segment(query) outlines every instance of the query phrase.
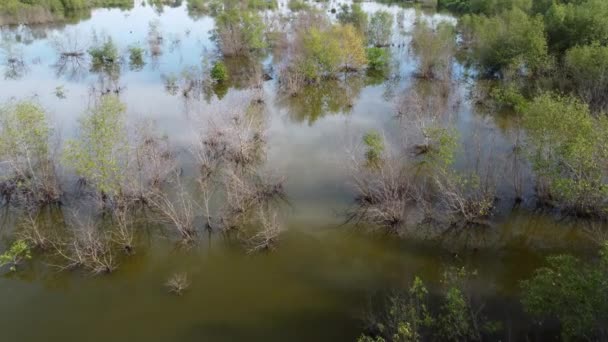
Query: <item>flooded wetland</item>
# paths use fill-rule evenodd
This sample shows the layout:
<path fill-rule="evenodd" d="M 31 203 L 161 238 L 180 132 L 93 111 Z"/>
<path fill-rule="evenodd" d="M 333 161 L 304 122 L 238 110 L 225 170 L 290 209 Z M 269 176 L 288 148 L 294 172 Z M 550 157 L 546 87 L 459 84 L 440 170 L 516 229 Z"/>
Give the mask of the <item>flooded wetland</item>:
<path fill-rule="evenodd" d="M 608 130 L 601 81 L 562 80 L 561 67 L 572 70 L 603 44 L 599 38 L 577 51 L 554 38 L 567 35 L 547 25 L 542 44 L 529 33 L 543 17 L 539 4 L 520 9 L 517 1 L 503 0 L 504 12 L 472 9 L 474 1 L 415 1 L 203 0 L 39 1 L 10 0 L 0 8 L 0 307 L 2 341 L 476 341 L 608 340 L 608 304 L 608 226 Z M 598 1 L 586 0 L 576 5 L 554 0 L 568 12 Z M 482 50 L 494 39 L 505 46 L 505 53 Z"/>

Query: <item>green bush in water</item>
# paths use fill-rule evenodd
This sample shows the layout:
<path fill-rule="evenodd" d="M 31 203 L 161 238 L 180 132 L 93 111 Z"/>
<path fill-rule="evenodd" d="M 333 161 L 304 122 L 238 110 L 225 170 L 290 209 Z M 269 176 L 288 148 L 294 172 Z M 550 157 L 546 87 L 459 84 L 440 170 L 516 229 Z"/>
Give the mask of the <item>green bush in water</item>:
<path fill-rule="evenodd" d="M 368 68 L 374 70 L 379 70 L 387 66 L 389 59 L 388 53 L 385 49 L 376 47 L 366 48 L 366 52 L 368 61 Z"/>
<path fill-rule="evenodd" d="M 210 73 L 212 79 L 217 82 L 223 82 L 227 80 L 228 78 L 228 71 L 226 65 L 221 61 L 217 61 L 213 66 Z"/>

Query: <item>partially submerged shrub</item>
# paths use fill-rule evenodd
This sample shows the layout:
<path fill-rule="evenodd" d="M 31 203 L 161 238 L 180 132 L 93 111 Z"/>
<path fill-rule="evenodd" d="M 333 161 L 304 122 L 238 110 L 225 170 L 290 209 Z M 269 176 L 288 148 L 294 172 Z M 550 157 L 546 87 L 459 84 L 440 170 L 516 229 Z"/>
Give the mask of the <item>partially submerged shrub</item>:
<path fill-rule="evenodd" d="M 604 116 L 596 117 L 592 116 L 587 105 L 572 97 L 566 97 L 545 93 L 534 99 L 525 109 L 523 122 L 529 137 L 528 149 L 533 167 L 537 174 L 537 194 L 542 200 L 583 215 L 605 215 L 608 196 L 605 165 L 608 160 L 608 121 Z"/>
<path fill-rule="evenodd" d="M 225 64 L 221 61 L 215 62 L 210 72 L 210 75 L 213 80 L 217 82 L 223 82 L 227 80 L 228 78 L 228 71 Z"/>
<path fill-rule="evenodd" d="M 365 35 L 367 34 L 368 26 L 368 14 L 363 10 L 359 4 L 354 3 L 349 6 L 346 4 L 341 5 L 340 11 L 337 15 L 337 18 L 340 23 L 344 25 L 349 24 L 353 25 L 359 32 L 360 34 Z"/>
<path fill-rule="evenodd" d="M 366 53 L 368 62 L 368 68 L 372 70 L 381 70 L 388 65 L 389 61 L 389 56 L 387 50 L 382 48 L 375 47 L 371 47 L 366 49 Z"/>
<path fill-rule="evenodd" d="M 383 305 L 384 307 L 379 312 L 372 315 L 367 323 L 370 336 L 368 335 L 362 335 L 358 340 L 359 342 L 388 341 L 420 341 L 427 337 L 434 320 L 428 308 L 428 292 L 423 282 L 419 277 L 415 277 L 410 288 L 406 291 L 398 292 L 389 297 Z"/>
<path fill-rule="evenodd" d="M 21 102 L 0 109 L 0 160 L 2 161 L 0 169 L 0 187 L 6 200 L 10 200 L 13 195 L 15 201 L 22 200 L 29 204 L 42 204 L 58 201 L 61 194 L 57 178 L 51 149 L 49 145 L 52 135 L 52 130 L 49 125 L 44 110 L 37 104 L 30 102 Z"/>
<path fill-rule="evenodd" d="M 484 71 L 490 74 L 498 72 L 503 72 L 509 69 L 513 69 L 526 74 L 532 74 L 537 73 L 547 67 L 549 62 L 546 41 L 543 28 L 542 17 L 531 17 L 519 9 L 515 8 L 490 18 L 483 16 L 465 16 L 462 21 L 465 31 L 465 43 L 470 45 L 473 59 Z"/>
<path fill-rule="evenodd" d="M 165 285 L 168 289 L 170 293 L 180 296 L 190 287 L 190 281 L 187 273 L 176 273 L 171 276 L 167 281 Z"/>
<path fill-rule="evenodd" d="M 448 79 L 451 72 L 451 62 L 455 49 L 455 32 L 453 27 L 449 24 L 445 23 L 441 23 L 435 28 L 431 27 L 424 19 L 417 18 L 412 37 L 412 45 L 414 52 L 419 56 L 419 65 L 418 67 L 420 76 L 426 78 L 439 78 Z"/>
<path fill-rule="evenodd" d="M 586 264 L 581 260 L 569 255 L 560 255 L 547 258 L 547 265 L 536 270 L 531 278 L 522 282 L 523 296 L 522 301 L 526 311 L 541 320 L 552 319 L 557 319 L 561 325 L 562 339 L 567 340 L 600 340 L 608 334 L 608 329 L 605 323 L 608 319 L 608 299 L 605 294 L 608 290 L 608 245 L 604 244 L 598 264 Z"/>
<path fill-rule="evenodd" d="M 300 91 L 307 84 L 318 82 L 323 79 L 336 78 L 340 71 L 355 71 L 360 70 L 368 63 L 362 35 L 350 24 L 344 25 L 322 25 L 298 28 L 294 40 L 290 42 L 292 50 L 280 72 L 279 79 L 282 89 L 287 91 L 293 95 Z"/>
<path fill-rule="evenodd" d="M 118 50 L 115 44 L 111 38 L 106 38 L 105 41 L 100 44 L 89 49 L 89 54 L 91 58 L 92 67 L 94 71 L 98 71 L 102 70 L 108 72 L 112 72 L 116 70 L 120 62 L 119 58 Z"/>
<path fill-rule="evenodd" d="M 7 265 L 9 265 L 10 271 L 16 271 L 18 265 L 22 263 L 23 261 L 31 259 L 31 252 L 29 247 L 25 240 L 17 240 L 11 244 L 8 250 L 1 254 L 0 255 L 0 267 Z"/>
<path fill-rule="evenodd" d="M 576 94 L 583 99 L 596 111 L 608 109 L 608 47 L 595 44 L 584 46 L 577 46 L 567 51 L 565 58 L 565 67 L 569 77 L 572 81 L 572 85 Z"/>
<path fill-rule="evenodd" d="M 374 131 L 370 131 L 364 135 L 363 140 L 364 143 L 367 148 L 365 155 L 368 165 L 373 168 L 375 167 L 379 167 L 382 161 L 382 156 L 385 147 L 384 142 L 382 136 L 378 132 Z"/>
<path fill-rule="evenodd" d="M 392 14 L 386 11 L 381 10 L 374 13 L 371 17 L 369 23 L 368 30 L 367 34 L 369 43 L 374 46 L 379 47 L 385 47 L 390 45 L 393 25 L 393 18 Z"/>
<path fill-rule="evenodd" d="M 220 14 L 216 19 L 216 29 L 214 33 L 214 37 L 217 41 L 224 56 L 245 56 L 259 50 L 264 49 L 267 45 L 264 35 L 265 27 L 264 23 L 257 12 L 235 9 L 227 9 Z"/>
<path fill-rule="evenodd" d="M 145 64 L 144 57 L 144 49 L 138 46 L 131 46 L 129 49 L 129 65 L 132 70 L 141 70 Z"/>
<path fill-rule="evenodd" d="M 112 273 L 118 266 L 116 253 L 110 232 L 102 231 L 98 225 L 90 221 L 86 223 L 77 222 L 73 225 L 67 236 L 56 238 L 51 245 L 61 263 L 57 267 L 64 270 L 76 269 L 80 268 L 93 274 Z"/>
<path fill-rule="evenodd" d="M 126 130 L 124 120 L 125 105 L 115 96 L 104 96 L 96 106 L 89 110 L 80 120 L 79 135 L 77 139 L 68 142 L 65 152 L 65 158 L 69 165 L 75 168 L 77 174 L 85 180 L 104 200 L 110 197 L 118 195 L 121 191 L 121 186 L 125 177 L 124 170 L 125 157 L 127 143 L 126 138 Z"/>

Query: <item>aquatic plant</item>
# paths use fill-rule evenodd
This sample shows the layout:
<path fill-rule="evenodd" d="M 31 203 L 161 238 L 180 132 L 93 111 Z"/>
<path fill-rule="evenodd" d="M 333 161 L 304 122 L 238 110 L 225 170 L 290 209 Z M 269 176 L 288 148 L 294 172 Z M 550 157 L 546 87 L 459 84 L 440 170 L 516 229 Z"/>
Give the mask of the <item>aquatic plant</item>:
<path fill-rule="evenodd" d="M 36 103 L 26 101 L 10 105 L 0 109 L 0 159 L 3 163 L 0 169 L 0 186 L 2 194 L 8 202 L 12 199 L 17 202 L 21 201 L 30 205 L 36 205 L 54 202 L 58 201 L 61 193 L 55 170 L 53 155 L 49 146 L 53 132 L 47 120 L 45 111 Z"/>
<path fill-rule="evenodd" d="M 140 47 L 135 45 L 130 47 L 129 48 L 129 65 L 132 70 L 141 70 L 145 64 L 144 57 L 144 50 Z"/>
<path fill-rule="evenodd" d="M 377 131 L 370 131 L 363 136 L 363 142 L 367 148 L 365 155 L 369 167 L 379 167 L 382 161 L 382 155 L 385 148 L 383 139 Z"/>
<path fill-rule="evenodd" d="M 246 10 L 228 9 L 219 14 L 216 20 L 216 28 L 214 32 L 213 38 L 217 41 L 224 56 L 245 56 L 265 48 L 267 45 L 264 34 L 265 30 L 265 26 L 260 16 L 255 12 Z"/>
<path fill-rule="evenodd" d="M 562 339 L 567 340 L 585 339 L 590 340 L 600 340 L 608 336 L 608 331 L 605 323 L 608 318 L 608 299 L 605 294 L 608 289 L 608 244 L 604 244 L 602 248 L 599 263 L 587 263 L 575 257 L 568 255 L 551 256 L 546 259 L 546 265 L 536 270 L 530 278 L 521 282 L 523 294 L 522 302 L 526 311 L 541 320 L 556 318 L 561 325 Z"/>
<path fill-rule="evenodd" d="M 387 50 L 382 48 L 372 47 L 366 49 L 366 53 L 368 62 L 368 68 L 372 70 L 381 70 L 388 65 L 389 61 L 389 56 Z"/>
<path fill-rule="evenodd" d="M 9 249 L 0 255 L 0 268 L 6 265 L 10 265 L 10 271 L 16 271 L 18 265 L 24 261 L 32 258 L 30 249 L 27 243 L 23 240 L 17 240 L 10 245 Z"/>
<path fill-rule="evenodd" d="M 179 296 L 183 295 L 186 290 L 190 287 L 190 281 L 187 273 L 176 273 L 171 276 L 167 281 L 165 285 L 168 288 L 169 292 Z"/>
<path fill-rule="evenodd" d="M 535 98 L 525 109 L 523 123 L 529 137 L 527 148 L 534 168 L 537 174 L 537 193 L 543 202 L 559 206 L 576 214 L 585 215 L 605 215 L 608 195 L 608 187 L 605 181 L 606 177 L 605 163 L 608 159 L 608 120 L 603 116 L 595 117 L 591 115 L 588 105 L 573 97 L 545 93 Z"/>
<path fill-rule="evenodd" d="M 94 70 L 110 70 L 119 63 L 119 59 L 118 50 L 112 39 L 108 37 L 104 42 L 99 45 L 93 47 L 88 50 L 89 54 L 91 58 L 91 62 Z"/>
<path fill-rule="evenodd" d="M 380 10 L 371 15 L 370 18 L 369 25 L 367 29 L 367 36 L 369 44 L 370 44 L 376 47 L 385 47 L 389 45 L 391 40 L 392 31 L 394 19 L 393 21 L 393 15 L 386 11 Z"/>
<path fill-rule="evenodd" d="M 85 180 L 100 196 L 103 201 L 119 194 L 123 190 L 121 186 L 125 176 L 124 171 L 125 155 L 127 151 L 127 134 L 124 121 L 125 105 L 115 96 L 109 95 L 101 98 L 98 104 L 89 110 L 79 121 L 79 135 L 77 139 L 68 141 L 64 154 L 66 162 L 76 170 L 77 174 Z"/>
<path fill-rule="evenodd" d="M 369 21 L 368 14 L 362 10 L 360 4 L 354 3 L 350 5 L 342 4 L 339 11 L 336 16 L 339 22 L 344 25 L 349 24 L 353 25 L 359 32 L 363 36 L 367 34 L 368 25 Z"/>
<path fill-rule="evenodd" d="M 217 82 L 223 82 L 227 80 L 228 78 L 228 72 L 226 66 L 222 61 L 215 62 L 210 72 L 210 75 L 213 80 Z"/>
<path fill-rule="evenodd" d="M 418 73 L 421 77 L 428 78 L 436 78 L 449 79 L 451 72 L 451 61 L 456 48 L 455 43 L 455 32 L 452 25 L 445 23 L 441 23 L 435 28 L 431 27 L 426 21 L 418 17 L 415 23 L 414 29 L 412 33 L 412 48 L 419 58 Z"/>

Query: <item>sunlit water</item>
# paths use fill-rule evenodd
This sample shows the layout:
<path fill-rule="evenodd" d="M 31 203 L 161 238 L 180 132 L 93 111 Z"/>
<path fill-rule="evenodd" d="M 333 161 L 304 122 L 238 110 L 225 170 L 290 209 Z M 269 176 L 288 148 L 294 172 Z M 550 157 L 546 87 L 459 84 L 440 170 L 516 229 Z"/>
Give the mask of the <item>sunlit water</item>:
<path fill-rule="evenodd" d="M 582 254 L 591 252 L 584 228 L 589 224 L 556 218 L 550 213 L 539 213 L 529 203 L 534 189 L 529 175 L 525 177 L 524 203 L 515 210 L 508 169 L 498 169 L 499 209 L 489 227 L 474 227 L 462 232 L 447 232 L 444 238 L 424 239 L 424 232 L 399 239 L 366 235 L 345 222 L 345 211 L 355 200 L 345 163 L 347 150 L 372 128 L 384 133 L 389 141 L 397 139 L 403 126 L 395 116 L 395 104 L 399 95 L 422 86 L 413 76 L 417 60 L 410 54 L 408 33 L 415 18 L 415 9 L 365 2 L 362 7 L 369 13 L 383 8 L 395 14 L 403 11 L 404 22 L 395 26 L 392 69 L 385 79 L 366 77 L 321 85 L 296 98 L 278 95 L 276 79 L 264 82 L 263 90 L 269 117 L 267 169 L 285 177 L 288 203 L 285 235 L 275 253 L 249 256 L 220 236 L 207 237 L 197 248 L 184 253 L 171 239 L 158 236 L 156 227 L 146 227 L 141 248 L 110 276 L 90 277 L 77 273 L 60 273 L 44 264 L 32 263 L 18 273 L 0 278 L 0 330 L 4 341 L 226 341 L 247 340 L 302 341 L 352 341 L 359 333 L 369 298 L 376 293 L 406 285 L 418 274 L 436 290 L 445 265 L 464 265 L 479 272 L 479 293 L 487 299 L 494 317 L 512 323 L 515 334 L 530 328 L 521 322 L 521 312 L 516 300 L 519 280 L 530 275 L 548 253 L 566 251 Z M 138 2 L 132 10 L 95 9 L 90 18 L 71 25 L 2 28 L 4 62 L 8 55 L 22 56 L 26 64 L 15 71 L 5 64 L 0 82 L 0 102 L 33 98 L 47 109 L 57 130 L 65 138 L 73 136 L 77 121 L 99 91 L 121 88 L 120 97 L 127 105 L 130 119 L 153 118 L 175 146 L 183 148 L 209 116 L 240 106 L 247 97 L 247 66 L 238 61 L 228 62 L 231 73 L 244 75 L 242 82 L 234 81 L 228 91 L 190 99 L 167 91 L 164 80 L 192 68 L 200 68 L 216 55 L 214 42 L 210 39 L 215 20 L 205 15 L 190 16 L 184 3 L 178 8 L 144 6 Z M 512 148 L 515 129 L 509 118 L 498 118 L 476 110 L 467 96 L 471 81 L 464 76 L 464 68 L 455 65 L 454 100 L 450 111 L 464 147 L 456 164 L 463 169 L 475 161 L 474 149 L 479 148 L 506 161 Z M 120 77 L 113 82 L 100 82 L 100 75 L 89 71 L 88 64 L 69 63 L 58 67 L 59 56 L 55 42 L 69 36 L 84 51 L 92 45 L 94 37 L 111 36 L 123 55 Z M 189 272 L 192 286 L 183 297 L 169 295 L 163 285 L 174 272 Z M 147 49 L 144 68 L 132 71 L 128 64 L 128 47 L 135 44 Z M 151 24 L 163 35 L 160 54 L 152 57 L 149 42 Z M 6 209 L 1 224 L 5 237 L 13 230 L 14 217 Z M 425 14 L 426 21 L 456 20 L 448 15 Z M 271 75 L 273 62 L 271 57 L 261 60 L 262 68 Z M 278 12 L 287 13 L 286 4 L 281 1 Z M 57 86 L 64 92 L 66 98 L 57 97 Z M 337 8 L 339 3 L 329 3 L 325 9 Z"/>

